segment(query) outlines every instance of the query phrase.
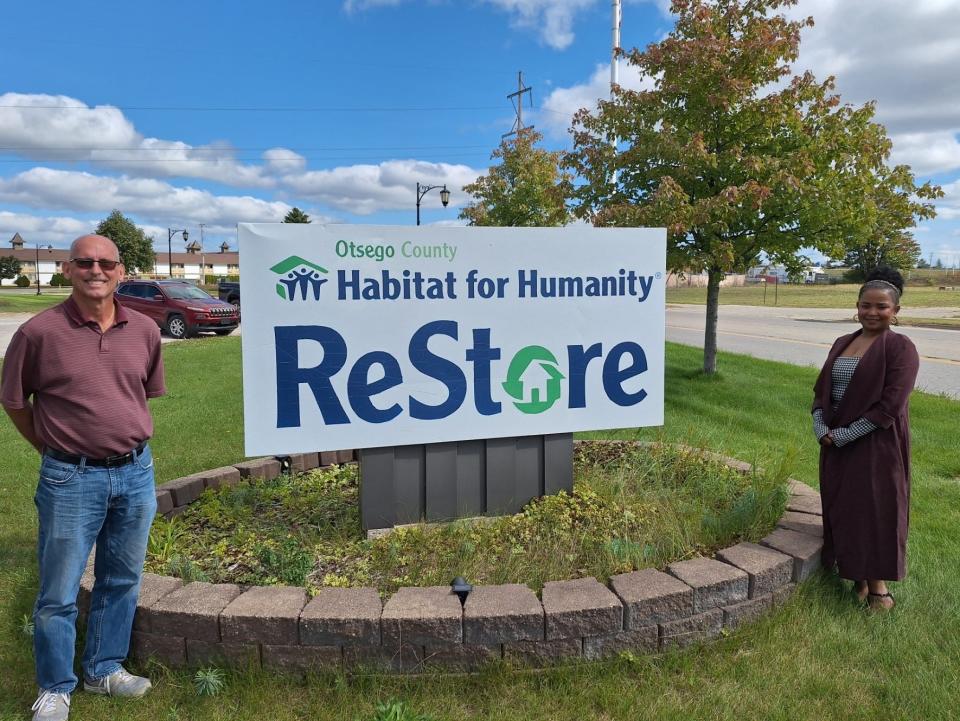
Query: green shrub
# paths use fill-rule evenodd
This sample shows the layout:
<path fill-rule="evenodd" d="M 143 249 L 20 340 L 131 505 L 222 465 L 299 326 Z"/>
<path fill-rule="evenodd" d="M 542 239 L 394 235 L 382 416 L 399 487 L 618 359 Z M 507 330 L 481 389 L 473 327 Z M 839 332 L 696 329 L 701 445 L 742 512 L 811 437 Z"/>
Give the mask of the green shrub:
<path fill-rule="evenodd" d="M 72 285 L 69 279 L 64 276 L 63 274 L 58 272 L 54 274 L 51 278 L 49 285 L 52 287 L 69 287 Z"/>
<path fill-rule="evenodd" d="M 151 532 L 146 569 L 193 580 L 259 585 L 341 586 L 375 586 L 385 595 L 404 585 L 446 585 L 458 574 L 480 584 L 526 583 L 537 590 L 546 582 L 592 575 L 603 580 L 613 575 L 714 551 L 742 540 L 756 540 L 770 531 L 786 505 L 786 458 L 769 473 L 741 473 L 694 450 L 658 445 L 640 447 L 627 443 L 584 443 L 576 446 L 574 490 L 534 499 L 518 514 L 468 522 L 399 527 L 384 536 L 369 540 L 360 532 L 357 467 L 351 465 L 209 491 L 173 520 L 157 519 Z"/>
<path fill-rule="evenodd" d="M 30 280 L 27 276 L 20 274 L 14 282 L 17 287 L 24 288 L 28 287 L 32 284 Z"/>

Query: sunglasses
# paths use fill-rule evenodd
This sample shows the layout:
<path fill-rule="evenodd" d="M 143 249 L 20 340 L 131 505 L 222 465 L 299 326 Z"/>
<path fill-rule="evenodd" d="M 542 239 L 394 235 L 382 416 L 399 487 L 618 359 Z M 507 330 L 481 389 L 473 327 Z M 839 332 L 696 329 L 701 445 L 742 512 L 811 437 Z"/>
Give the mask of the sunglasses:
<path fill-rule="evenodd" d="M 102 270 L 107 271 L 115 270 L 116 266 L 120 265 L 120 261 L 102 259 L 80 258 L 74 258 L 69 261 L 81 269 L 91 269 L 96 262 Z"/>

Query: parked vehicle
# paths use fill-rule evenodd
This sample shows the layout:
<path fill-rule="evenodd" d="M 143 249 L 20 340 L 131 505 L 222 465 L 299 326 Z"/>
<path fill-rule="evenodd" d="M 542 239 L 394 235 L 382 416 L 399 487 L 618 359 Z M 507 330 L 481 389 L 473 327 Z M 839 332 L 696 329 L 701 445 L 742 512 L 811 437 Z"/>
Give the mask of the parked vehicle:
<path fill-rule="evenodd" d="M 116 293 L 118 302 L 153 319 L 159 327 L 175 338 L 183 338 L 192 336 L 199 332 L 213 332 L 219 335 L 227 335 L 239 326 L 240 320 L 240 310 L 232 304 L 216 299 L 201 289 L 187 282 L 174 280 L 130 280 L 120 283 Z"/>
<path fill-rule="evenodd" d="M 223 281 L 221 280 L 218 285 L 218 292 L 220 300 L 225 301 L 239 308 L 240 306 L 240 286 L 239 282 Z"/>

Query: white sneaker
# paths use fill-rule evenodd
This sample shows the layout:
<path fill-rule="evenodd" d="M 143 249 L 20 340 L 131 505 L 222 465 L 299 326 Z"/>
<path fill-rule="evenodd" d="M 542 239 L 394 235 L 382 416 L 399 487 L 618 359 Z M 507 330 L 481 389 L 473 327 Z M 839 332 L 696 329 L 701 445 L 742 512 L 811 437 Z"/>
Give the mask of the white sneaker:
<path fill-rule="evenodd" d="M 149 691 L 152 685 L 149 679 L 131 674 L 121 667 L 115 672 L 105 677 L 98 679 L 84 678 L 84 690 L 93 693 L 117 697 L 140 697 Z"/>
<path fill-rule="evenodd" d="M 41 690 L 39 696 L 31 708 L 34 712 L 33 721 L 67 721 L 69 714 L 70 703 L 71 699 L 68 693 Z"/>

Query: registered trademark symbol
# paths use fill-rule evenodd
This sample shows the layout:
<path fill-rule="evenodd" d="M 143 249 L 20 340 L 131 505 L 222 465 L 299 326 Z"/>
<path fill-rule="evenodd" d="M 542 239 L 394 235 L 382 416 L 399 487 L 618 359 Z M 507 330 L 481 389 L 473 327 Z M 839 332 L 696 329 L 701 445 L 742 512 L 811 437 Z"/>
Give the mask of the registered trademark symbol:
<path fill-rule="evenodd" d="M 663 275 L 659 272 L 656 272 L 655 274 L 655 278 L 660 279 L 662 276 Z"/>

